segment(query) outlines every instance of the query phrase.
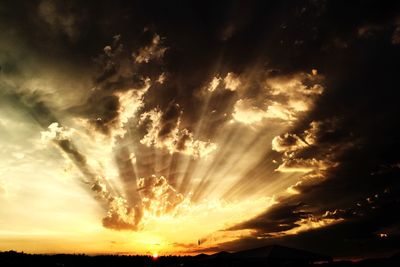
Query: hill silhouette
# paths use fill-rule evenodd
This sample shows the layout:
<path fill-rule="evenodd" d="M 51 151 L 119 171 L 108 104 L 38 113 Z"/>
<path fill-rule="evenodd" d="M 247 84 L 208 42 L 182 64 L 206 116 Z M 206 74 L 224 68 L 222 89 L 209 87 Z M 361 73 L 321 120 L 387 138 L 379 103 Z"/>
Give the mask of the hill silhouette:
<path fill-rule="evenodd" d="M 194 256 L 162 256 L 155 260 L 151 256 L 135 255 L 137 256 L 105 255 L 92 256 L 81 254 L 57 254 L 53 255 L 37 254 L 29 254 L 21 252 L 12 251 L 0 252 L 0 266 L 5 267 L 11 266 L 16 267 L 22 266 L 41 267 L 60 266 L 67 267 L 94 266 L 98 267 L 107 266 L 133 266 L 138 267 L 145 266 L 149 267 L 153 266 L 168 267 L 210 267 L 219 266 L 217 267 L 266 266 L 277 267 L 284 266 L 288 267 L 292 266 L 301 267 L 311 266 L 328 267 L 396 267 L 400 266 L 400 261 L 399 252 L 388 258 L 379 258 L 367 259 L 355 262 L 349 261 L 332 261 L 332 257 L 298 249 L 274 245 L 255 248 L 231 253 L 223 251 L 211 255 L 201 254 Z"/>

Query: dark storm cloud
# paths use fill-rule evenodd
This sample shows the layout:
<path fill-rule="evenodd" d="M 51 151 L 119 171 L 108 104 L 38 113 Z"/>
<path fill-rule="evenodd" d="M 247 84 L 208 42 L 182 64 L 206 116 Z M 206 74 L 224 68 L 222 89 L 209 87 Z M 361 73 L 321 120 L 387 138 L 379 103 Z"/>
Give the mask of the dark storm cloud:
<path fill-rule="evenodd" d="M 330 254 L 336 257 L 361 257 L 378 255 L 382 253 L 389 255 L 397 251 L 400 236 L 399 227 L 399 220 L 394 212 L 398 207 L 400 200 L 398 196 L 399 192 L 398 189 L 395 191 L 382 191 L 376 196 L 371 196 L 373 201 L 363 200 L 358 203 L 341 210 L 337 210 L 334 212 L 326 213 L 324 217 L 335 218 L 344 218 L 344 221 L 336 224 L 329 225 L 325 227 L 302 232 L 295 235 L 291 235 L 272 237 L 267 235 L 263 236 L 259 233 L 268 233 L 272 228 L 268 224 L 264 224 L 262 220 L 268 220 L 268 211 L 264 216 L 259 216 L 253 221 L 246 222 L 240 226 L 245 227 L 250 227 L 257 230 L 258 238 L 256 236 L 222 244 L 220 244 L 221 249 L 234 250 L 270 244 L 279 244 L 296 247 L 300 247 L 314 251 Z M 275 214 L 285 215 L 280 218 L 281 221 L 287 221 L 294 217 L 292 213 L 294 209 L 288 208 L 286 204 L 271 208 L 271 213 L 272 221 L 276 218 Z M 297 200 L 289 200 L 290 203 Z"/>
<path fill-rule="evenodd" d="M 387 168 L 399 164 L 399 98 L 398 85 L 400 54 L 398 17 L 400 13 L 399 4 L 394 1 L 252 1 L 183 2 L 174 5 L 165 1 L 97 1 L 95 5 L 80 1 L 9 1 L 0 5 L 3 40 L 13 39 L 28 46 L 14 49 L 27 50 L 42 62 L 57 62 L 75 66 L 73 73 L 79 76 L 81 71 L 89 69 L 92 76 L 92 87 L 86 88 L 88 99 L 76 104 L 67 111 L 88 119 L 103 133 L 107 134 L 118 116 L 120 102 L 115 93 L 132 88 L 143 88 L 146 76 L 154 81 L 164 72 L 167 80 L 161 85 L 153 82 L 147 93 L 143 113 L 157 108 L 163 111 L 160 138 L 169 134 L 181 118 L 182 126 L 191 130 L 202 116 L 203 97 L 198 97 L 215 76 L 224 77 L 231 71 L 239 75 L 256 66 L 263 72 L 272 70 L 282 76 L 316 69 L 325 76 L 325 91 L 306 118 L 296 122 L 281 146 L 286 148 L 302 142 L 306 145 L 295 155 L 297 159 L 311 159 L 332 160 L 340 164 L 323 172 L 324 181 L 316 183 L 305 183 L 295 186 L 301 194 L 284 199 L 263 214 L 231 229 L 254 229 L 260 237 L 296 227 L 299 219 L 337 210 L 336 216 L 345 220 L 336 224 L 291 236 L 265 239 L 249 238 L 223 245 L 232 249 L 277 242 L 318 250 L 337 255 L 361 255 L 399 248 L 398 237 L 399 221 L 393 217 L 399 206 L 399 168 Z M 229 120 L 238 92 L 217 89 L 209 99 L 209 106 L 215 111 L 207 125 L 208 129 L 200 138 L 209 139 L 222 123 Z M 4 74 L 22 75 L 24 71 L 23 57 L 11 57 L 14 51 L 0 46 L 7 56 L 0 57 Z M 121 176 L 126 183 L 132 183 L 128 177 L 136 177 L 128 160 L 129 153 L 123 147 L 117 154 Z M 37 101 L 35 108 L 39 123 L 46 128 L 50 122 L 58 121 L 46 107 Z M 312 122 L 324 122 L 313 145 L 308 144 L 303 135 Z M 357 204 L 376 194 L 381 195 L 385 190 L 389 191 L 374 209 L 362 210 Z M 79 162 L 84 161 L 69 143 L 60 143 L 61 148 Z M 266 152 L 266 158 L 273 157 L 281 161 L 286 160 L 280 151 Z M 141 52 L 150 52 L 157 54 L 154 58 L 135 60 Z M 376 231 L 393 231 L 386 240 L 377 238 Z M 259 162 L 257 170 L 265 175 L 264 169 L 271 161 Z M 250 176 L 249 185 L 259 184 L 258 175 Z M 151 48 L 157 35 L 160 39 L 155 42 L 166 50 Z M 257 94 L 257 84 L 245 95 Z M 185 134 L 177 147 L 183 148 Z M 145 155 L 152 156 L 148 150 L 141 148 Z M 141 164 L 149 166 L 144 155 Z M 184 181 L 182 191 L 186 190 Z"/>
<path fill-rule="evenodd" d="M 273 233 L 279 232 L 291 229 L 298 225 L 297 222 L 302 218 L 306 218 L 309 213 L 301 210 L 305 206 L 301 203 L 286 203 L 290 201 L 286 201 L 280 205 L 274 206 L 264 213 L 251 220 L 235 226 L 227 230 L 231 230 L 252 229 L 257 230 L 260 235 L 263 236 Z"/>
<path fill-rule="evenodd" d="M 398 5 L 392 2 L 380 3 L 375 1 L 344 3 L 327 1 L 321 18 L 311 17 L 302 21 L 303 26 L 314 21 L 317 33 L 316 38 L 302 32 L 305 43 L 297 46 L 294 50 L 298 53 L 293 60 L 303 63 L 305 67 L 310 64 L 326 75 L 326 93 L 317 101 L 315 109 L 303 120 L 294 127 L 293 132 L 298 134 L 309 128 L 309 122 L 329 120 L 336 122 L 324 124 L 327 128 L 318 132 L 323 134 L 316 137 L 315 145 L 307 146 L 295 155 L 299 158 L 316 158 L 326 155 L 334 159 L 340 165 L 323 172 L 324 181 L 316 183 L 305 183 L 298 185 L 300 194 L 288 199 L 284 199 L 268 212 L 237 226 L 257 230 L 255 236 L 261 236 L 282 227 L 279 220 L 274 221 L 274 215 L 278 209 L 287 216 L 281 220 L 291 222 L 297 218 L 297 214 L 286 208 L 291 203 L 303 203 L 310 214 L 318 215 L 326 211 L 342 210 L 335 215 L 345 220 L 340 223 L 291 236 L 270 238 L 266 240 L 248 239 L 238 241 L 236 249 L 270 243 L 283 243 L 289 245 L 307 247 L 337 256 L 352 255 L 366 256 L 374 253 L 398 249 L 398 234 L 399 222 L 392 213 L 399 208 L 398 193 L 399 183 L 397 178 L 400 172 L 394 167 L 390 172 L 378 171 L 390 166 L 398 166 L 399 158 L 396 152 L 399 148 L 399 140 L 397 134 L 399 128 L 398 115 L 398 61 L 400 50 L 392 44 L 393 38 L 394 21 L 399 12 Z M 381 195 L 386 189 L 392 190 L 379 205 L 369 210 L 361 210 L 355 205 L 358 201 L 367 199 L 376 194 Z M 396 229 L 389 239 L 380 239 L 376 233 L 385 229 Z M 301 141 L 289 136 L 282 145 L 290 147 Z M 339 39 L 346 43 L 346 46 L 331 46 Z M 336 153 L 343 147 L 347 148 L 346 153 Z M 235 241 L 227 246 L 235 250 Z M 354 212 L 358 215 L 348 216 Z M 293 20 L 289 20 L 288 28 Z M 288 224 L 292 228 L 297 226 Z M 308 59 L 303 58 L 308 55 Z"/>

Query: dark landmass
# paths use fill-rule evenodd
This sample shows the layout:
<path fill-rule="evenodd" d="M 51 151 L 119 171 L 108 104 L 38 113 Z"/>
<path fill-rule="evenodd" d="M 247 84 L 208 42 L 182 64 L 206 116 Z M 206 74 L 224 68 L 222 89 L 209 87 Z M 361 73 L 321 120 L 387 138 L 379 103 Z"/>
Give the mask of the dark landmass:
<path fill-rule="evenodd" d="M 196 267 L 217 266 L 244 266 L 248 267 L 253 266 L 289 266 L 304 267 L 308 266 L 331 267 L 345 267 L 349 266 L 360 267 L 396 267 L 400 266 L 400 252 L 386 258 L 374 258 L 357 261 L 333 261 L 330 257 L 300 250 L 277 246 L 269 246 L 234 253 L 224 252 L 220 252 L 212 255 L 200 254 L 196 256 L 162 256 L 156 259 L 149 256 L 105 255 L 92 256 L 81 254 L 57 254 L 53 255 L 45 254 L 29 254 L 21 252 L 11 251 L 0 252 L 0 266 L 30 266 L 34 267 L 59 266 L 71 267 L 76 266 L 139 266 L 192 266 Z"/>

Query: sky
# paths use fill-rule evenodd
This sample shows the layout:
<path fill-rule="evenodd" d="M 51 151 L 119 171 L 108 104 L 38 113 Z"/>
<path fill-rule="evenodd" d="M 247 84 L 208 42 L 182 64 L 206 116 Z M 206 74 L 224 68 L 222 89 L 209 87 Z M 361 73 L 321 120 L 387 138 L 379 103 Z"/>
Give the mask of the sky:
<path fill-rule="evenodd" d="M 397 1 L 329 1 L 319 0 L 279 1 L 94 1 L 36 0 L 32 1 L 1 1 L 0 6 L 0 250 L 14 250 L 32 253 L 142 254 L 177 255 L 233 251 L 273 244 L 295 247 L 343 258 L 360 258 L 391 254 L 400 250 L 400 180 L 399 134 L 400 7 Z"/>

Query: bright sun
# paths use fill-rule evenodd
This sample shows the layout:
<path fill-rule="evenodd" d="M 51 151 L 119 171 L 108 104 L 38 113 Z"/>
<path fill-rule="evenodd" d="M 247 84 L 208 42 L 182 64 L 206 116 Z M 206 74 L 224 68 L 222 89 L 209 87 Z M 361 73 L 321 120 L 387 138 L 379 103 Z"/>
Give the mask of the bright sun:
<path fill-rule="evenodd" d="M 152 260 L 157 260 L 159 256 L 158 253 L 153 253 L 152 258 L 154 259 Z"/>

